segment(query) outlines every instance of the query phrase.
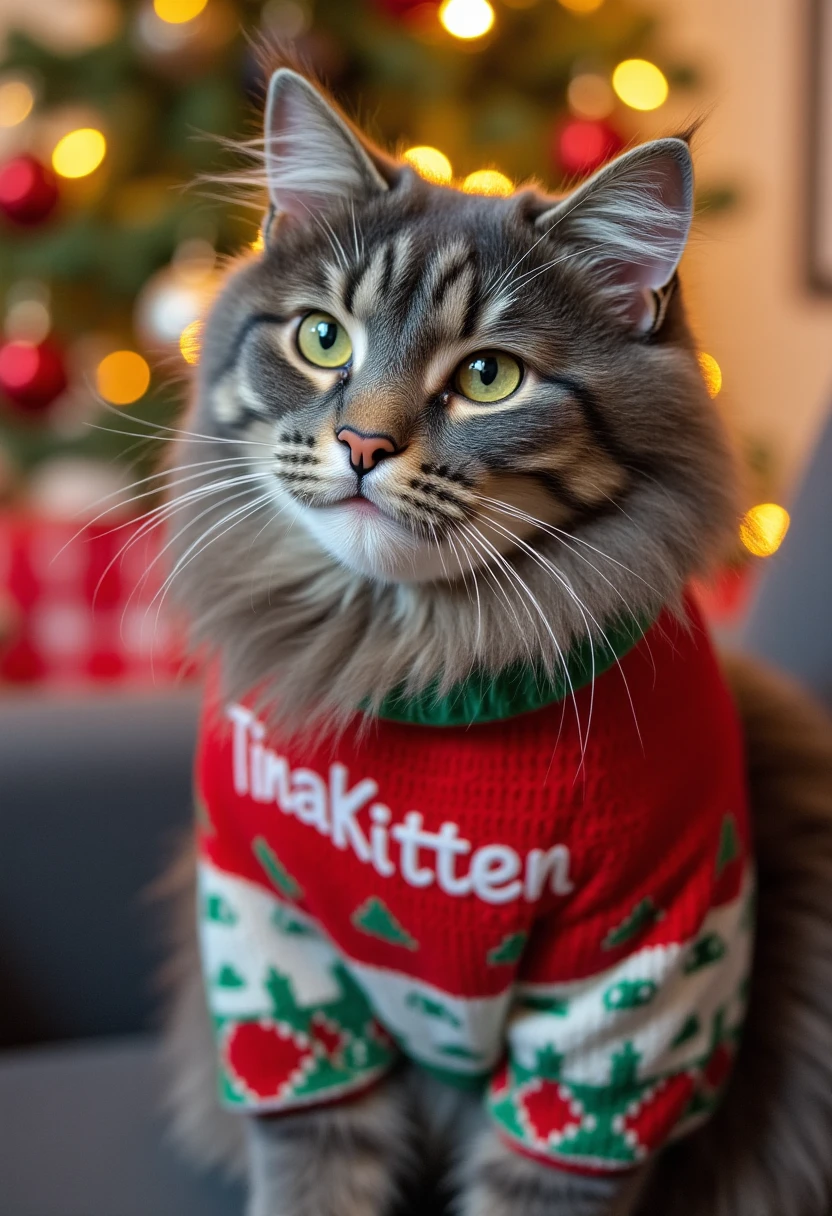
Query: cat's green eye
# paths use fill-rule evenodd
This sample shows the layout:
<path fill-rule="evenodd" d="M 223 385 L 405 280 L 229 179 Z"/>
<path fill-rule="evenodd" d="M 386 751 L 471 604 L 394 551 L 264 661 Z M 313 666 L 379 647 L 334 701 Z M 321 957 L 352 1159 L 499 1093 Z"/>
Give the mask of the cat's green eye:
<path fill-rule="evenodd" d="M 332 316 L 323 312 L 311 312 L 302 319 L 297 334 L 297 345 L 300 352 L 308 362 L 320 367 L 333 369 L 343 367 L 350 361 L 353 352 L 350 338 L 345 328 Z"/>
<path fill-rule="evenodd" d="M 479 403 L 495 403 L 507 398 L 516 390 L 522 378 L 522 367 L 516 359 L 506 353 L 495 351 L 483 351 L 475 354 L 467 359 L 458 367 L 454 379 L 457 390 L 469 400 Z"/>

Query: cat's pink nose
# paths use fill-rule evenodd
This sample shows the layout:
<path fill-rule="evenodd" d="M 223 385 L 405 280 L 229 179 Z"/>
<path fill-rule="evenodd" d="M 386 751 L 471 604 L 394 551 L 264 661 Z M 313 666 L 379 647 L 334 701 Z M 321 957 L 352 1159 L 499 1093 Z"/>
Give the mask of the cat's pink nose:
<path fill-rule="evenodd" d="M 361 477 L 382 460 L 397 453 L 399 449 L 391 437 L 381 434 L 366 434 L 349 427 L 341 427 L 336 433 L 337 439 L 349 448 L 351 468 Z"/>

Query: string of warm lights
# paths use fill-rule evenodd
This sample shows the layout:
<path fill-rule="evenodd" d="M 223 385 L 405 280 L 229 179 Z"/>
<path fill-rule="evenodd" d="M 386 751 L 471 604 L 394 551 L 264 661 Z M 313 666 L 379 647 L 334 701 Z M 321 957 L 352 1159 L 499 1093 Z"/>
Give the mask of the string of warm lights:
<path fill-rule="evenodd" d="M 34 91 L 25 80 L 18 78 L 13 78 L 0 83 L 0 128 L 10 128 L 18 125 L 24 121 L 32 111 L 35 101 Z"/>
<path fill-rule="evenodd" d="M 52 167 L 59 176 L 69 179 L 81 178 L 89 175 L 97 169 L 104 159 L 107 149 L 106 139 L 100 130 L 88 127 L 70 131 L 59 140 L 52 153 Z"/>
<path fill-rule="evenodd" d="M 480 38 L 491 29 L 495 21 L 495 12 L 488 0 L 444 0 L 439 10 L 439 19 L 444 28 L 454 37 L 464 40 Z"/>
<path fill-rule="evenodd" d="M 149 388 L 151 377 L 150 368 L 146 360 L 137 352 L 130 350 L 117 350 L 106 356 L 98 365 L 96 372 L 96 384 L 98 392 L 103 399 L 111 404 L 119 406 L 132 404 L 141 398 Z"/>
<path fill-rule="evenodd" d="M 756 505 L 746 512 L 739 526 L 739 538 L 744 547 L 753 555 L 759 557 L 771 557 L 780 547 L 790 526 L 790 516 L 786 509 L 777 504 L 768 502 Z M 709 397 L 714 398 L 720 393 L 723 383 L 722 371 L 718 362 L 711 354 L 703 352 L 698 355 L 699 366 Z"/>
<path fill-rule="evenodd" d="M 179 341 L 180 352 L 187 363 L 194 365 L 198 363 L 200 354 L 203 323 L 200 318 L 189 323 L 182 331 Z"/>
<path fill-rule="evenodd" d="M 605 0 L 559 0 L 562 6 L 572 12 L 580 15 L 584 15 L 592 13 L 598 10 Z"/>
<path fill-rule="evenodd" d="M 641 111 L 651 111 L 662 106 L 667 98 L 669 91 L 667 79 L 657 66 L 646 60 L 637 58 L 626 60 L 618 64 L 612 74 L 612 86 L 619 99 L 631 108 Z"/>
<path fill-rule="evenodd" d="M 773 503 L 762 503 L 751 508 L 744 516 L 739 529 L 740 540 L 748 551 L 757 557 L 769 557 L 778 550 L 784 539 L 791 522 L 788 511 L 780 505 Z"/>
<path fill-rule="evenodd" d="M 171 24 L 184 24 L 198 17 L 207 6 L 208 0 L 154 0 L 153 7 L 156 14 L 162 21 Z"/>
<path fill-rule="evenodd" d="M 707 390 L 711 398 L 715 398 L 722 389 L 722 371 L 717 361 L 712 355 L 703 352 L 699 354 L 698 361 Z"/>
<path fill-rule="evenodd" d="M 473 172 L 466 177 L 462 183 L 462 188 L 465 192 L 490 196 L 506 196 L 511 194 L 514 188 L 512 181 L 505 174 L 493 169 L 484 169 Z"/>
<path fill-rule="evenodd" d="M 616 153 L 624 144 L 619 134 L 603 122 L 615 108 L 616 100 L 637 111 L 654 110 L 663 105 L 669 95 L 669 83 L 659 67 L 645 59 L 632 58 L 619 62 L 608 76 L 596 71 L 578 71 L 567 87 L 567 102 L 575 120 L 561 135 L 561 158 L 566 172 L 591 169 Z M 496 11 L 489 0 L 443 0 L 438 11 L 439 21 L 446 33 L 459 40 L 473 42 L 484 38 L 495 28 Z M 421 176 L 434 183 L 450 185 L 453 180 L 452 166 L 446 154 L 436 147 L 419 145 L 406 150 L 404 157 Z M 513 189 L 510 179 L 496 169 L 490 168 L 471 172 L 460 185 L 467 192 L 495 195 L 509 195 Z M 605 0 L 559 0 L 560 5 L 580 18 L 600 9 Z M 530 7 L 539 0 L 505 0 L 510 7 Z M 156 0 L 167 5 L 196 3 L 196 0 Z"/>
<path fill-rule="evenodd" d="M 407 149 L 403 155 L 403 159 L 413 167 L 419 175 L 429 181 L 439 184 L 447 184 L 451 182 L 453 174 L 450 160 L 439 150 L 433 147 L 420 145 Z"/>
<path fill-rule="evenodd" d="M 614 128 L 608 121 L 619 104 L 641 113 L 663 107 L 669 95 L 669 81 L 657 65 L 643 58 L 627 58 L 606 72 L 580 62 L 565 91 L 574 135 L 581 140 L 580 154 L 586 158 L 589 136 L 601 141 L 598 164 L 621 148 L 603 142 Z M 449 157 L 439 148 L 424 144 L 406 149 L 403 159 L 426 180 L 441 185 L 454 185 L 467 193 L 495 197 L 509 196 L 515 188 L 511 179 L 494 167 L 485 167 L 457 177 Z M 151 385 L 151 369 L 146 359 L 135 350 L 117 349 L 100 358 L 94 373 L 98 395 L 114 406 L 129 406 L 143 397 Z M 174 325 L 170 335 L 185 362 L 193 366 L 199 361 L 203 327 L 201 319 L 187 320 L 210 290 L 213 252 L 204 266 L 192 256 L 171 267 L 176 283 L 191 286 L 186 308 Z M 446 35 L 462 43 L 489 45 L 498 28 L 499 12 L 493 0 L 442 0 L 432 18 Z M 51 163 L 54 173 L 64 179 L 83 179 L 95 173 L 106 161 L 108 149 L 106 133 L 92 125 L 66 131 L 52 149 Z M 739 541 L 753 556 L 768 557 L 779 549 L 790 525 L 789 513 L 776 503 L 762 502 L 745 513 L 739 528 Z M 49 301 L 29 296 L 7 302 L 6 333 L 23 353 L 39 351 L 51 328 Z M 0 129 L 17 127 L 30 117 L 38 100 L 38 82 L 24 73 L 0 78 Z M 151 0 L 155 19 L 170 26 L 183 26 L 200 18 L 213 0 Z M 697 358 L 707 392 L 714 399 L 722 390 L 723 378 L 718 361 L 703 351 Z M 588 18 L 602 7 L 605 0 L 556 0 L 579 21 Z M 529 9 L 543 0 L 501 0 L 505 8 Z M 248 247 L 256 254 L 265 249 L 261 232 Z M 561 167 L 570 172 L 561 146 Z M 32 168 L 21 161 L 20 175 Z"/>

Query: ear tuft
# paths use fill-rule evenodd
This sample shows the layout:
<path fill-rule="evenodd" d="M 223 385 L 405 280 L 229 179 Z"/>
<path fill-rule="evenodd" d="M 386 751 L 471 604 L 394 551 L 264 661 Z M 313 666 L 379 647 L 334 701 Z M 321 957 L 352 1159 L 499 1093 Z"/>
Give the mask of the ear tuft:
<path fill-rule="evenodd" d="M 542 233 L 552 232 L 559 242 L 575 246 L 574 260 L 585 267 L 618 312 L 637 332 L 646 333 L 652 326 L 655 313 L 654 295 L 674 276 L 687 241 L 693 214 L 693 170 L 689 148 L 683 139 L 668 138 L 641 145 L 607 165 L 567 197 L 538 217 L 535 224 Z"/>
<path fill-rule="evenodd" d="M 305 78 L 287 67 L 274 72 L 270 80 L 265 115 L 265 156 L 269 194 L 276 211 L 302 219 L 327 209 L 340 200 L 364 198 L 387 189 L 387 185 L 352 127 Z"/>

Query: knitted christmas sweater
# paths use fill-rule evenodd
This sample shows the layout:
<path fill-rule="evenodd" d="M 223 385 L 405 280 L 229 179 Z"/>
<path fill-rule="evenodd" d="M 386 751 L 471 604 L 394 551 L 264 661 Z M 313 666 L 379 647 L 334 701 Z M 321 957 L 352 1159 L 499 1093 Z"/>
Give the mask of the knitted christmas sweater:
<path fill-rule="evenodd" d="M 573 650 L 559 684 L 515 670 L 493 684 L 475 676 L 446 699 L 390 700 L 373 726 L 313 745 L 272 736 L 249 703 L 206 702 L 197 761 L 201 917 L 204 976 L 217 1039 L 223 1100 L 231 1107 L 272 1113 L 339 1099 L 366 1088 L 404 1055 L 454 1084 L 485 1087 L 491 1115 L 509 1143 L 554 1165 L 586 1172 L 626 1170 L 711 1111 L 729 1070 L 741 1024 L 751 941 L 751 889 L 743 764 L 737 719 L 699 616 L 691 602 L 684 622 L 665 611 L 643 636 L 619 629 L 602 648 Z"/>

